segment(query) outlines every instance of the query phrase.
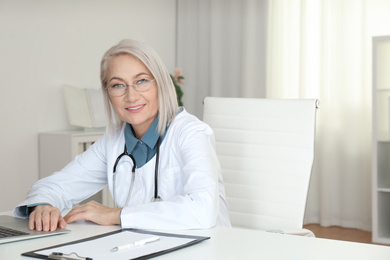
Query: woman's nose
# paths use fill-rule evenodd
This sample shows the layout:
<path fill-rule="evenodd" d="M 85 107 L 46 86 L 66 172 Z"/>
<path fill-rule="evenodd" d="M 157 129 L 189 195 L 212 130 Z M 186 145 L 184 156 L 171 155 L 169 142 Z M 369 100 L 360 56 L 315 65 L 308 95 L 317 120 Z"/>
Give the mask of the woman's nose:
<path fill-rule="evenodd" d="M 125 97 L 126 101 L 133 102 L 139 99 L 139 95 L 140 97 L 139 92 L 136 91 L 133 86 L 129 85 L 125 94 Z"/>

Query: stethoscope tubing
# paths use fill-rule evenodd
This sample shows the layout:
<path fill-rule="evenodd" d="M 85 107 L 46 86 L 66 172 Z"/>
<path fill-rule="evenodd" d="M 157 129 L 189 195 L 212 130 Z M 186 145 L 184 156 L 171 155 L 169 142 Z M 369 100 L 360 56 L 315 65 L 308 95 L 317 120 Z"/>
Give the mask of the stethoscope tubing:
<path fill-rule="evenodd" d="M 154 196 L 151 202 L 162 201 L 162 199 L 158 194 L 158 180 L 159 162 L 159 154 L 161 138 L 160 136 L 157 142 L 156 160 L 155 165 L 155 183 L 154 188 L 155 188 L 154 192 Z"/>
<path fill-rule="evenodd" d="M 130 157 L 133 163 L 132 172 L 132 177 L 130 187 L 127 198 L 125 206 L 127 206 L 131 195 L 134 183 L 135 177 L 136 162 L 133 156 L 127 152 L 126 143 L 124 146 L 124 152 L 119 155 L 114 164 L 113 169 L 113 198 L 115 207 L 117 207 L 116 196 L 115 186 L 116 184 L 116 169 L 118 165 L 121 158 L 126 155 Z M 158 182 L 159 160 L 159 154 L 161 138 L 160 136 L 157 142 L 156 160 L 155 165 L 154 188 L 154 197 L 152 198 L 152 202 L 161 201 L 162 201 L 162 199 L 158 194 Z"/>

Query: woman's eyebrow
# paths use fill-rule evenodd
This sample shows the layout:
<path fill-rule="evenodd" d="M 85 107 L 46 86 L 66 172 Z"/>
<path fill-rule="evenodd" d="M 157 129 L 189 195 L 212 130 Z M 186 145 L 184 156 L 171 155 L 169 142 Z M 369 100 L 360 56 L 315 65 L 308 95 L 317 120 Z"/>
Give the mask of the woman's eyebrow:
<path fill-rule="evenodd" d="M 133 77 L 134 80 L 139 77 L 142 76 L 146 75 L 147 76 L 151 76 L 147 73 L 145 72 L 141 72 L 139 73 L 134 76 Z M 126 82 L 123 78 L 115 76 L 111 77 L 108 81 L 109 82 L 113 80 L 119 80 L 125 82 Z"/>
<path fill-rule="evenodd" d="M 144 75 L 149 76 L 151 76 L 149 74 L 145 72 L 142 72 L 137 74 L 132 78 L 135 79 L 139 77 Z"/>
<path fill-rule="evenodd" d="M 124 81 L 122 78 L 118 77 L 113 77 L 111 78 L 110 78 L 108 82 L 112 81 L 113 80 L 117 80 Z"/>

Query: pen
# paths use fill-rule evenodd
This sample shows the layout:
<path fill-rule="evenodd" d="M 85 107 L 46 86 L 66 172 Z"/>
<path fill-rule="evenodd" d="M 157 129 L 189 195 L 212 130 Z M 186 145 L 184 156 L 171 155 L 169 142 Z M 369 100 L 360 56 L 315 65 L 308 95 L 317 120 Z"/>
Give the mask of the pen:
<path fill-rule="evenodd" d="M 111 249 L 111 252 L 115 252 L 131 248 L 142 245 L 159 240 L 161 238 L 158 236 L 154 236 L 134 242 L 115 247 Z"/>

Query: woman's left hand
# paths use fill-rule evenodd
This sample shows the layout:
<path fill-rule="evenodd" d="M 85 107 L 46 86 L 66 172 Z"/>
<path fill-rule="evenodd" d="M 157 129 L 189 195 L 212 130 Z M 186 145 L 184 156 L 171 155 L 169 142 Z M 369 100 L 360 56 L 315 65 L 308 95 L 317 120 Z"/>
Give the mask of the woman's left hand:
<path fill-rule="evenodd" d="M 120 216 L 121 208 L 110 208 L 103 205 L 94 201 L 89 202 L 75 207 L 63 218 L 68 223 L 70 223 L 82 219 L 86 220 L 91 221 L 100 225 L 113 225 L 120 224 Z"/>

